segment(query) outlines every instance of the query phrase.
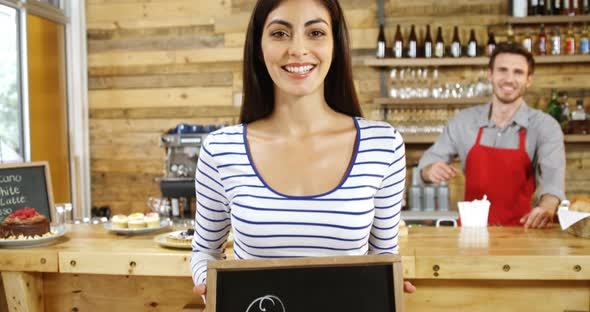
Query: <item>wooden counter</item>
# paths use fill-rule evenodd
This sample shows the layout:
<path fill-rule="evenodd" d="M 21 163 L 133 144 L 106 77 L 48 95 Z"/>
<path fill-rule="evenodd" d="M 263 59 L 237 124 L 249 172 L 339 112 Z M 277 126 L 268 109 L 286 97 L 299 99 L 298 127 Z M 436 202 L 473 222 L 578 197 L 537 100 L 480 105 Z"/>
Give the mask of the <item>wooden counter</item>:
<path fill-rule="evenodd" d="M 409 235 L 399 239 L 405 276 L 418 287 L 417 293 L 406 296 L 406 311 L 590 311 L 590 240 L 575 237 L 556 228 L 548 230 L 525 230 L 521 228 L 490 228 L 477 231 L 466 228 L 410 228 Z M 180 311 L 188 304 L 195 306 L 202 304 L 201 299 L 193 294 L 189 268 L 190 251 L 161 248 L 153 240 L 153 235 L 128 237 L 110 234 L 100 226 L 77 225 L 68 227 L 68 233 L 51 246 L 22 249 L 0 249 L 0 267 L 10 311 Z"/>

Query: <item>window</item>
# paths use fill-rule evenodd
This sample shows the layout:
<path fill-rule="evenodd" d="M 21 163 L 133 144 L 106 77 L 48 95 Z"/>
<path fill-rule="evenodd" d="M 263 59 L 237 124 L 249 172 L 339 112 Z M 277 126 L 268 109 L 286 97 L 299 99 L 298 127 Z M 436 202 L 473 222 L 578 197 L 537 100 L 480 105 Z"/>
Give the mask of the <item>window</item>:
<path fill-rule="evenodd" d="M 58 0 L 36 0 L 42 3 L 44 3 L 49 4 L 58 8 L 59 8 L 60 1 Z"/>
<path fill-rule="evenodd" d="M 0 162 L 7 162 L 16 161 L 23 158 L 23 143 L 20 88 L 19 43 L 18 37 L 19 27 L 18 12 L 14 9 L 4 5 L 0 5 L 0 27 L 3 31 L 2 40 L 0 40 Z"/>

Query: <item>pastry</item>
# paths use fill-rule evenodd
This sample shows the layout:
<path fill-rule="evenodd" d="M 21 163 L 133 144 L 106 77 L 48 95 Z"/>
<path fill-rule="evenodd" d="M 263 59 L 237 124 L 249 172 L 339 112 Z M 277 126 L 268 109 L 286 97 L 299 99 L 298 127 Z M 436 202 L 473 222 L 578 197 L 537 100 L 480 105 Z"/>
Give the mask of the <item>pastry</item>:
<path fill-rule="evenodd" d="M 190 247 L 194 234 L 194 229 L 189 229 L 185 231 L 181 231 L 173 232 L 166 236 L 166 241 L 170 243 L 176 243 L 185 244 Z"/>
<path fill-rule="evenodd" d="M 159 227 L 160 225 L 160 218 L 158 214 L 153 212 L 151 213 L 147 213 L 144 218 L 144 222 L 145 221 L 148 228 Z"/>
<path fill-rule="evenodd" d="M 144 219 L 144 217 L 145 217 L 143 213 L 133 213 L 128 216 L 128 227 L 131 228 L 144 228 L 146 227 L 146 223 Z"/>
<path fill-rule="evenodd" d="M 23 238 L 29 236 L 29 237 L 42 236 L 50 231 L 50 224 L 48 219 L 44 216 L 40 214 L 33 208 L 24 208 L 14 212 L 4 219 L 4 220 L 0 225 L 0 238 L 8 238 L 13 236 L 16 237 L 22 236 Z"/>
<path fill-rule="evenodd" d="M 571 211 L 586 212 L 590 212 L 590 198 L 580 196 L 580 197 L 575 198 L 569 209 Z"/>
<path fill-rule="evenodd" d="M 112 228 L 127 228 L 128 226 L 128 220 L 127 216 L 121 214 L 117 214 L 119 215 L 116 215 L 111 218 L 111 222 Z"/>

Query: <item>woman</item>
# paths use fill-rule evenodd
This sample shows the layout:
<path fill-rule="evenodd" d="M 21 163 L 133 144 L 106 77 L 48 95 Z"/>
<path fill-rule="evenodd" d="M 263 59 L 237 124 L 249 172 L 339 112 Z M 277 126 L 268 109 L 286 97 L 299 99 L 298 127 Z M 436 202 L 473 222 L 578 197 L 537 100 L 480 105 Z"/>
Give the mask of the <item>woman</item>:
<path fill-rule="evenodd" d="M 201 150 L 196 177 L 197 204 L 196 225 L 191 267 L 196 293 L 205 294 L 206 262 L 222 258 L 222 247 L 232 226 L 235 238 L 234 253 L 238 259 L 398 253 L 397 237 L 405 178 L 405 150 L 401 136 L 387 123 L 363 120 L 353 84 L 347 28 L 337 0 L 258 0 L 247 30 L 244 58 L 244 98 L 241 115 L 242 125 L 224 128 L 209 135 Z M 406 282 L 405 290 L 413 293 L 414 287 Z"/>

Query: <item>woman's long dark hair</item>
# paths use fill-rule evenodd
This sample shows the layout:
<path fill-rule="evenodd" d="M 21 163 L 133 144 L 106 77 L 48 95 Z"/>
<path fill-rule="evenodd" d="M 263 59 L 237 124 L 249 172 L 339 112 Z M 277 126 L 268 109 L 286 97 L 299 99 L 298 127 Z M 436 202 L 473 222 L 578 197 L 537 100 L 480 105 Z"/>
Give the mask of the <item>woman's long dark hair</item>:
<path fill-rule="evenodd" d="M 245 41 L 243 67 L 243 100 L 240 118 L 241 123 L 249 123 L 268 116 L 274 111 L 274 85 L 262 58 L 261 43 L 262 32 L 266 18 L 272 10 L 280 4 L 281 0 L 258 0 L 256 4 L 249 23 Z M 331 17 L 334 42 L 334 50 L 332 62 L 324 82 L 324 96 L 327 103 L 333 110 L 351 116 L 362 116 L 362 114 L 353 82 L 348 32 L 342 10 L 337 0 L 320 0 L 329 12 Z"/>

